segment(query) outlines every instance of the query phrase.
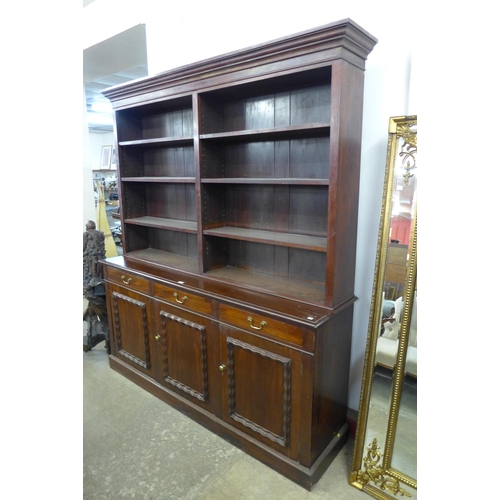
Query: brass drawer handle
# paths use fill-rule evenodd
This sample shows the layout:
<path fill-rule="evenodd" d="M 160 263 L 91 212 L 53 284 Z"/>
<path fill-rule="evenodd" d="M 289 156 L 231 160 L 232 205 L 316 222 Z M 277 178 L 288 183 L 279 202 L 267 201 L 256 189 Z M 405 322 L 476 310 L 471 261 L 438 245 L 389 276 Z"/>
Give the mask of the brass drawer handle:
<path fill-rule="evenodd" d="M 260 326 L 255 326 L 251 323 L 253 323 L 253 319 L 252 317 L 248 317 L 247 320 L 249 321 L 250 325 L 250 327 L 257 330 L 261 330 L 263 327 L 267 326 L 267 322 L 265 321 L 261 321 Z"/>
<path fill-rule="evenodd" d="M 121 277 L 123 283 L 128 285 L 129 284 L 131 283 L 132 279 L 130 276 L 128 279 L 125 279 L 125 277 L 123 274 Z"/>
<path fill-rule="evenodd" d="M 183 296 L 180 301 L 178 298 L 178 295 L 176 291 L 173 295 L 174 295 L 175 301 L 181 304 L 183 304 L 188 298 L 187 296 Z"/>
<path fill-rule="evenodd" d="M 161 336 L 160 335 L 156 335 L 155 338 L 155 340 L 159 341 L 161 338 Z"/>
<path fill-rule="evenodd" d="M 219 369 L 222 373 L 226 368 L 226 365 L 225 364 L 221 364 L 219 367 Z"/>

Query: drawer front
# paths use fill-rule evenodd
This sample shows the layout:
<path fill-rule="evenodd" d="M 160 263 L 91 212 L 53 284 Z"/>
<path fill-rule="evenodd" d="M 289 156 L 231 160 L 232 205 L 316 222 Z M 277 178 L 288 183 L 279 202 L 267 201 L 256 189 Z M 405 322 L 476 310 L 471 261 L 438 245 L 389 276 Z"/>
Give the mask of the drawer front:
<path fill-rule="evenodd" d="M 122 286 L 126 286 L 134 290 L 144 293 L 149 294 L 149 281 L 132 273 L 108 267 L 107 271 L 109 280 L 114 282 Z"/>
<path fill-rule="evenodd" d="M 174 305 L 181 306 L 189 310 L 209 315 L 211 314 L 212 310 L 211 302 L 204 298 L 195 294 L 161 284 L 155 283 L 154 286 L 154 296 Z"/>
<path fill-rule="evenodd" d="M 304 346 L 304 332 L 302 328 L 297 326 L 278 321 L 257 313 L 241 310 L 221 303 L 219 311 L 219 317 L 222 322 L 236 326 L 252 333 L 256 333 L 295 344 L 299 346 Z"/>

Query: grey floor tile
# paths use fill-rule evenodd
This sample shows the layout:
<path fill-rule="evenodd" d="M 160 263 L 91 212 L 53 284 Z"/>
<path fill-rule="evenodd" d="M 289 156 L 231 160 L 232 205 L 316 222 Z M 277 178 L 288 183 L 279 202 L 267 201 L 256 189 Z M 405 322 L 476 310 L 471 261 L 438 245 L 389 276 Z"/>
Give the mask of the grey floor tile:
<path fill-rule="evenodd" d="M 153 500 L 241 500 L 282 500 L 360 500 L 370 498 L 348 484 L 352 455 L 352 440 L 343 448 L 311 493 L 236 448 L 134 384 L 110 368 L 104 342 L 83 356 L 83 500 L 111 500 L 130 499 Z"/>

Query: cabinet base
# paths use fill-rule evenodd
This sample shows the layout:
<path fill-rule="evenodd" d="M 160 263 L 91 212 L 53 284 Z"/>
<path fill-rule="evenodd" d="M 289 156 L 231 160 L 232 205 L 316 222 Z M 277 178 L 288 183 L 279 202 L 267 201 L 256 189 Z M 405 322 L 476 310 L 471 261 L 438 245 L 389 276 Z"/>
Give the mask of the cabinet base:
<path fill-rule="evenodd" d="M 261 443 L 249 436 L 232 427 L 221 419 L 170 391 L 148 376 L 111 354 L 109 358 L 110 367 L 137 385 L 225 440 L 302 487 L 310 491 L 319 480 L 347 441 L 349 434 L 348 424 L 344 425 L 310 468 L 305 467 Z"/>

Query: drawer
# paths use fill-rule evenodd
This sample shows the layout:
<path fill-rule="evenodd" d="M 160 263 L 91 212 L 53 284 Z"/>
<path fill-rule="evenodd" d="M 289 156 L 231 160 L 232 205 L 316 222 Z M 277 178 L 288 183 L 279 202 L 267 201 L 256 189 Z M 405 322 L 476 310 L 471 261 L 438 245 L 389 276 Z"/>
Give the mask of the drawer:
<path fill-rule="evenodd" d="M 197 295 L 177 288 L 155 283 L 154 286 L 154 293 L 155 297 L 163 300 L 171 304 L 180 305 L 186 309 L 209 315 L 211 315 L 212 309 L 211 302 L 203 297 Z"/>
<path fill-rule="evenodd" d="M 278 339 L 304 347 L 304 331 L 301 327 L 282 322 L 257 313 L 241 310 L 221 303 L 219 310 L 219 317 L 220 321 L 243 329 L 247 331 L 260 334 L 272 338 Z"/>
<path fill-rule="evenodd" d="M 108 267 L 107 270 L 107 276 L 109 280 L 123 286 L 126 286 L 134 290 L 148 294 L 149 294 L 149 281 L 146 279 L 129 272 Z"/>

